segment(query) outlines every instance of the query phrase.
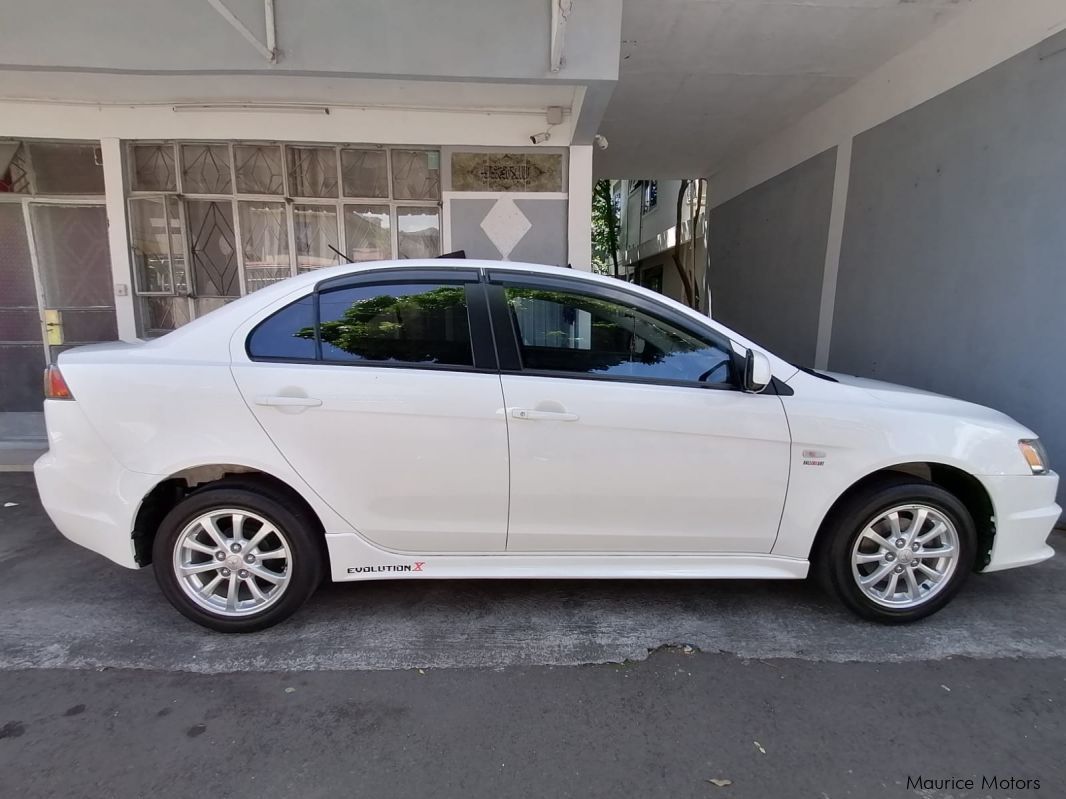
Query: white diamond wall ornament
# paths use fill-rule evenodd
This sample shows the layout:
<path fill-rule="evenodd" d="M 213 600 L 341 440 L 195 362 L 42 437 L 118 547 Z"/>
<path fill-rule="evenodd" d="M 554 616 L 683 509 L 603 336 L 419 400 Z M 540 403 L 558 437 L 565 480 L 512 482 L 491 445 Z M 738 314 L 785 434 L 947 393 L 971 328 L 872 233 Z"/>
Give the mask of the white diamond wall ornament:
<path fill-rule="evenodd" d="M 501 198 L 496 202 L 482 221 L 480 226 L 488 238 L 499 251 L 503 260 L 509 260 L 510 253 L 532 228 L 532 224 L 519 208 L 514 201 L 509 198 Z"/>

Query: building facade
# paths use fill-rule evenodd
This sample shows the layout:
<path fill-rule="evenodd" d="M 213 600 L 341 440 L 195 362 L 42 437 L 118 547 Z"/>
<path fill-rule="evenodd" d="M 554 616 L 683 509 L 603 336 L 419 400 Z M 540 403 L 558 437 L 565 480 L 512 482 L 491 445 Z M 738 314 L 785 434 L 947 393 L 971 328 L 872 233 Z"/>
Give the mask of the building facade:
<path fill-rule="evenodd" d="M 253 0 L 187 4 L 109 0 L 90 9 L 49 2 L 10 4 L 0 36 L 4 90 L 0 103 L 0 375 L 0 440 L 40 436 L 41 368 L 65 348 L 93 342 L 158 336 L 228 301 L 300 272 L 348 261 L 433 257 L 463 249 L 468 257 L 523 260 L 589 269 L 593 136 L 617 73 L 619 1 L 586 2 L 579 13 L 560 14 L 561 5 L 516 0 L 487 9 L 473 0 L 435 11 L 422 5 L 321 3 L 313 9 Z"/>
<path fill-rule="evenodd" d="M 710 179 L 709 279 L 713 316 L 797 364 L 914 386 L 1000 409 L 1039 433 L 1059 471 L 1066 460 L 1066 427 L 1059 406 L 1066 385 L 1066 369 L 1058 347 L 1064 333 L 1066 225 L 1066 149 L 1061 145 L 1066 113 L 1066 13 L 1062 3 L 1035 1 L 1023 4 L 977 3 L 828 102 L 759 144 L 734 154 Z"/>
<path fill-rule="evenodd" d="M 706 238 L 706 182 L 701 180 L 688 181 L 681 199 L 681 227 L 677 225 L 678 193 L 682 191 L 682 180 L 669 180 L 640 179 L 612 181 L 611 187 L 619 224 L 619 263 L 623 277 L 707 313 L 710 307 L 710 298 L 706 282 L 707 269 Z M 695 297 L 687 298 L 675 254 L 690 277 Z"/>

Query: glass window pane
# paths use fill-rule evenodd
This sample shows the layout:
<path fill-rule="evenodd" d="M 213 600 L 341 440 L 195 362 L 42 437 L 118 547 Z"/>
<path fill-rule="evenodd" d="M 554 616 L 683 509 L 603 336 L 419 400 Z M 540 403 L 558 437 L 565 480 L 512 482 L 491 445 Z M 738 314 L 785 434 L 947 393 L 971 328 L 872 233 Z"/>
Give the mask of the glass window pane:
<path fill-rule="evenodd" d="M 434 258 L 440 255 L 440 226 L 439 209 L 435 207 L 397 207 L 398 244 L 399 258 Z"/>
<path fill-rule="evenodd" d="M 438 151 L 413 150 L 392 150 L 393 185 L 393 198 L 404 200 L 434 200 L 440 198 L 440 155 Z"/>
<path fill-rule="evenodd" d="M 32 142 L 28 144 L 37 194 L 81 194 L 96 195 L 105 193 L 101 155 L 99 145 L 92 143 L 70 143 Z"/>
<path fill-rule="evenodd" d="M 130 157 L 129 165 L 131 189 L 135 191 L 176 191 L 176 175 L 174 157 L 174 146 L 170 144 L 132 144 L 129 149 Z"/>
<path fill-rule="evenodd" d="M 315 346 L 313 296 L 308 296 L 276 312 L 258 325 L 248 338 L 248 353 L 253 358 L 277 358 L 314 359 L 316 355 Z"/>
<path fill-rule="evenodd" d="M 298 271 L 304 271 L 339 264 L 340 260 L 336 252 L 330 247 L 339 249 L 339 241 L 336 209 L 334 205 L 294 205 L 294 226 Z"/>
<path fill-rule="evenodd" d="M 130 230 L 136 289 L 139 293 L 164 294 L 184 293 L 187 288 L 185 278 L 182 232 L 177 198 L 162 195 L 155 197 L 138 197 L 130 199 Z"/>
<path fill-rule="evenodd" d="M 222 144 L 185 144 L 181 146 L 183 170 L 182 188 L 185 193 L 220 194 L 231 193 L 232 187 L 229 146 Z"/>
<path fill-rule="evenodd" d="M 520 334 L 520 349 L 524 368 L 539 371 L 567 372 L 727 385 L 732 379 L 732 356 L 727 343 L 701 339 L 689 332 L 631 307 L 581 293 L 529 287 L 506 287 L 505 292 Z"/>
<path fill-rule="evenodd" d="M 295 197 L 310 197 L 333 198 L 338 196 L 337 187 L 337 168 L 336 151 L 331 147 L 303 147 L 287 146 L 289 173 L 289 194 Z"/>
<path fill-rule="evenodd" d="M 147 337 L 157 337 L 178 328 L 190 321 L 188 299 L 184 296 L 173 297 L 153 295 L 139 297 L 142 334 Z"/>
<path fill-rule="evenodd" d="M 189 252 L 194 280 L 195 294 L 200 298 L 222 298 L 240 296 L 232 205 L 231 201 L 185 200 L 189 240 Z"/>
<path fill-rule="evenodd" d="M 18 203 L 2 203 L 0 207 L 0 308 L 31 308 L 34 312 L 35 336 L 40 337 L 39 321 L 36 317 L 38 298 L 30 258 L 30 251 L 22 205 Z M 0 336 L 0 340 L 16 340 L 12 337 Z"/>
<path fill-rule="evenodd" d="M 242 201 L 238 203 L 241 241 L 245 273 L 245 283 L 247 293 L 287 278 L 292 274 L 285 206 L 283 202 Z"/>
<path fill-rule="evenodd" d="M 387 152 L 383 150 L 351 149 L 342 149 L 341 154 L 341 164 L 344 195 L 348 197 L 371 198 L 388 198 Z"/>
<path fill-rule="evenodd" d="M 43 284 L 45 307 L 59 309 L 88 308 L 114 308 L 114 293 L 108 240 L 106 211 L 103 205 L 57 205 L 31 204 L 31 221 L 40 277 Z"/>
<path fill-rule="evenodd" d="M 280 146 L 274 145 L 235 145 L 233 149 L 236 171 L 237 191 L 241 193 L 279 195 L 283 193 L 283 172 Z"/>
<path fill-rule="evenodd" d="M 30 193 L 31 189 L 26 161 L 26 148 L 21 142 L 13 141 L 0 141 L 0 193 Z"/>
<path fill-rule="evenodd" d="M 464 287 L 460 285 L 425 284 L 406 284 L 386 286 L 361 286 L 320 294 L 320 333 L 323 358 L 327 360 L 433 364 L 469 366 L 473 364 Z"/>
<path fill-rule="evenodd" d="M 388 260 L 392 258 L 391 228 L 390 209 L 388 205 L 344 205 L 344 216 L 347 256 L 353 262 L 380 260 Z"/>

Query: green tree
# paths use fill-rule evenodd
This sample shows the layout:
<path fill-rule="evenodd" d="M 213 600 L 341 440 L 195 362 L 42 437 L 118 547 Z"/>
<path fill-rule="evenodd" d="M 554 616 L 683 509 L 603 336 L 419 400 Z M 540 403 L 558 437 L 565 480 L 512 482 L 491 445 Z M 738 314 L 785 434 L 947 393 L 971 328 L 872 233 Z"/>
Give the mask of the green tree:
<path fill-rule="evenodd" d="M 617 256 L 619 233 L 619 210 L 615 202 L 609 180 L 599 180 L 594 187 L 592 209 L 592 226 L 593 264 L 595 271 L 604 274 L 612 273 L 614 277 L 619 277 L 619 265 Z"/>

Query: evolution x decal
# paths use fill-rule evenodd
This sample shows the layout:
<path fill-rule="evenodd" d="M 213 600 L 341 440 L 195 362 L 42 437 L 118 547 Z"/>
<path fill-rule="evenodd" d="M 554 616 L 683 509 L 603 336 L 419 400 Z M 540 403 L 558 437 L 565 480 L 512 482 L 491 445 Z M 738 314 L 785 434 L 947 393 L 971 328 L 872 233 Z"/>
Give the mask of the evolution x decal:
<path fill-rule="evenodd" d="M 416 561 L 411 564 L 391 565 L 378 565 L 349 567 L 346 571 L 350 574 L 366 573 L 389 572 L 422 572 L 426 562 Z"/>

